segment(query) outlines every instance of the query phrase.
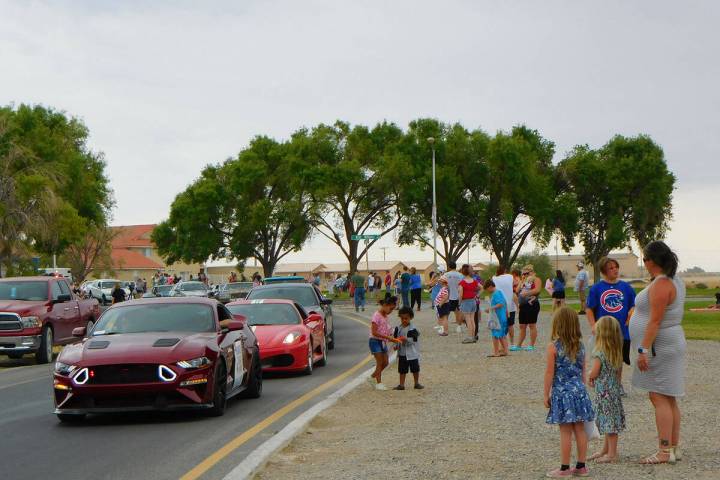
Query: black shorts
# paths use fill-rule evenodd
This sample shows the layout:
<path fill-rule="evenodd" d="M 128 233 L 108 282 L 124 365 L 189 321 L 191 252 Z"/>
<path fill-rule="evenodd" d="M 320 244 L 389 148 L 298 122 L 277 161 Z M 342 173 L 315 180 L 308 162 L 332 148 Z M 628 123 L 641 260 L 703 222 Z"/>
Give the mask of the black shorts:
<path fill-rule="evenodd" d="M 537 299 L 531 304 L 520 304 L 519 320 L 519 324 L 523 325 L 532 324 L 536 324 L 537 322 L 540 310 L 540 305 Z"/>
<path fill-rule="evenodd" d="M 552 295 L 552 298 L 557 299 L 565 299 L 565 292 L 564 290 L 562 291 L 554 291 Z"/>
<path fill-rule="evenodd" d="M 437 312 L 439 317 L 441 317 L 448 316 L 451 310 L 450 308 L 450 304 L 451 303 L 447 302 L 445 303 L 437 306 Z"/>
<path fill-rule="evenodd" d="M 516 312 L 512 311 L 514 312 L 509 312 L 509 316 L 507 320 L 507 327 L 514 326 L 515 322 L 515 320 Z"/>
<path fill-rule="evenodd" d="M 415 373 L 420 373 L 419 359 L 409 360 L 404 356 L 398 356 L 398 370 L 399 374 L 407 374 L 408 372 Z"/>
<path fill-rule="evenodd" d="M 630 355 L 631 341 L 629 340 L 624 339 L 623 342 L 622 354 L 623 358 L 623 362 L 628 365 L 631 365 L 630 360 Z"/>
<path fill-rule="evenodd" d="M 456 300 L 449 300 L 448 303 L 450 310 L 451 311 L 453 312 L 458 310 L 459 308 L 459 302 L 456 298 Z"/>

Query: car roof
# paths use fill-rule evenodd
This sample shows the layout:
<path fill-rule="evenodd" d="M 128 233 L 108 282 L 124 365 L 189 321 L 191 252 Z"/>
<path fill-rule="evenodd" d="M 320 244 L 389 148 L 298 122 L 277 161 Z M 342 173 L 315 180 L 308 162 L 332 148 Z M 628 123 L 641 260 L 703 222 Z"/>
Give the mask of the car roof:
<path fill-rule="evenodd" d="M 272 277 L 268 277 L 264 279 L 264 282 L 273 283 L 307 283 L 306 278 L 299 276 L 276 276 Z"/>
<path fill-rule="evenodd" d="M 12 277 L 0 278 L 0 281 L 46 281 L 50 278 L 63 278 L 65 277 L 60 277 L 48 276 L 44 275 L 42 276 L 38 276 L 16 277 Z"/>
<path fill-rule="evenodd" d="M 139 305 L 156 304 L 203 304 L 214 308 L 220 304 L 216 300 L 203 297 L 152 297 L 148 298 L 143 298 L 137 299 L 127 302 L 121 302 L 114 305 L 111 308 Z"/>
<path fill-rule="evenodd" d="M 285 304 L 294 305 L 295 303 L 294 301 L 286 299 L 265 299 L 247 300 L 243 299 L 241 300 L 236 300 L 225 305 L 229 306 L 234 305 L 259 304 Z"/>

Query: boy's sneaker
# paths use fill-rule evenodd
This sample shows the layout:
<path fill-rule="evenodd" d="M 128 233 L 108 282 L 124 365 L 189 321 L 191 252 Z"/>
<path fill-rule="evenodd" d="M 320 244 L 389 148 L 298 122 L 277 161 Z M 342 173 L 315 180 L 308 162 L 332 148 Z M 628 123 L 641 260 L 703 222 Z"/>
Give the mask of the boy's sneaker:
<path fill-rule="evenodd" d="M 398 385 L 392 389 L 395 390 L 401 390 L 399 391 L 405 390 L 405 386 L 403 385 Z"/>
<path fill-rule="evenodd" d="M 567 470 L 562 470 L 559 468 L 546 473 L 546 477 L 549 478 L 564 478 L 573 477 L 573 476 L 575 469 L 571 468 Z"/>
<path fill-rule="evenodd" d="M 578 469 L 579 468 L 571 468 L 572 473 L 573 471 L 573 476 L 580 477 L 586 477 L 590 474 L 589 470 L 587 466 L 582 467 Z"/>
<path fill-rule="evenodd" d="M 424 389 L 425 387 L 423 385 L 419 384 L 415 384 L 414 389 Z"/>
<path fill-rule="evenodd" d="M 379 391 L 386 391 L 389 389 L 382 383 L 378 383 L 375 385 L 375 389 Z"/>
<path fill-rule="evenodd" d="M 523 348 L 516 345 L 511 345 L 509 348 L 510 351 L 519 351 L 523 350 Z"/>

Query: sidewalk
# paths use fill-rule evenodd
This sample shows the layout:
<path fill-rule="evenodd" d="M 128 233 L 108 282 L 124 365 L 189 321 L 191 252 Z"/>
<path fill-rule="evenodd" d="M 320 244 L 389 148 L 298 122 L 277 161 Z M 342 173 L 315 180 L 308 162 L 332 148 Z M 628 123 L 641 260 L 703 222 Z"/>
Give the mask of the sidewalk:
<path fill-rule="evenodd" d="M 467 345 L 460 344 L 461 337 L 453 333 L 448 337 L 438 337 L 432 329 L 434 318 L 430 310 L 417 314 L 415 321 L 421 332 L 421 381 L 427 389 L 378 392 L 365 383 L 315 419 L 305 433 L 300 434 L 288 447 L 272 456 L 266 466 L 255 478 L 262 480 L 299 479 L 470 479 L 539 478 L 559 464 L 558 429 L 544 423 L 546 411 L 542 403 L 542 385 L 544 369 L 544 347 L 549 342 L 550 316 L 541 314 L 539 349 L 534 352 L 513 352 L 507 358 L 486 358 L 492 349 L 487 329 L 481 324 L 480 343 Z M 720 366 L 720 342 L 690 341 L 689 362 L 686 400 L 682 401 L 684 459 L 675 466 L 642 466 L 637 464 L 638 459 L 655 451 L 656 436 L 652 409 L 645 395 L 631 392 L 624 401 L 629 429 L 620 438 L 620 464 L 590 466 L 592 478 L 720 479 L 720 463 L 717 434 L 720 423 L 720 382 L 716 379 Z M 398 376 L 396 364 L 392 364 L 382 377 L 389 387 L 396 385 Z M 626 368 L 624 375 L 626 390 L 630 391 L 631 370 Z M 601 446 L 601 441 L 593 441 L 589 449 L 591 453 Z M 362 314 L 368 320 L 373 312 L 368 310 Z M 409 374 L 406 386 L 413 386 Z"/>

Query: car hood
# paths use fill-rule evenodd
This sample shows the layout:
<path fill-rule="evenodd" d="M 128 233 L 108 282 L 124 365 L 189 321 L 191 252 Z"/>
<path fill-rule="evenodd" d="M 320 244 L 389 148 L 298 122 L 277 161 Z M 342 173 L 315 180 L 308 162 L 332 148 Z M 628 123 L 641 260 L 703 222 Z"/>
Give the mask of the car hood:
<path fill-rule="evenodd" d="M 307 328 L 303 325 L 299 324 L 293 324 L 291 325 L 261 325 L 251 326 L 251 328 L 254 332 L 260 346 L 271 347 L 283 345 L 283 340 L 289 332 L 296 331 L 306 333 Z"/>
<path fill-rule="evenodd" d="M 64 349 L 58 358 L 59 362 L 81 366 L 126 363 L 170 363 L 205 356 L 211 351 L 217 352 L 216 332 L 189 334 L 185 332 L 148 332 L 144 333 L 106 335 L 94 336 L 84 340 L 80 343 L 69 346 Z"/>
<path fill-rule="evenodd" d="M 22 316 L 31 312 L 36 313 L 40 311 L 47 311 L 47 301 L 33 301 L 11 300 L 0 300 L 0 312 L 7 312 L 16 313 Z"/>

